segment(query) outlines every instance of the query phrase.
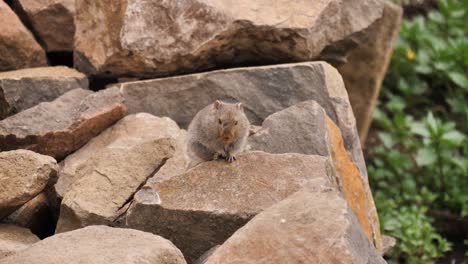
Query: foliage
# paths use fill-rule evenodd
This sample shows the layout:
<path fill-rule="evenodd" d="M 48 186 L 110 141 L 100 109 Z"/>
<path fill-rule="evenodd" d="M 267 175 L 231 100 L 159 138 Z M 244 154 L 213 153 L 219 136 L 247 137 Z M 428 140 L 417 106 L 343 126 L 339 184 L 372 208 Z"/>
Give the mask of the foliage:
<path fill-rule="evenodd" d="M 438 0 L 439 10 L 431 11 L 426 17 L 420 16 L 410 21 L 404 21 L 395 47 L 388 73 L 385 79 L 378 108 L 374 113 L 380 145 L 370 150 L 369 173 L 384 231 L 394 236 L 399 240 L 393 253 L 394 257 L 403 257 L 410 263 L 427 263 L 450 249 L 449 243 L 437 233 L 431 225 L 432 220 L 424 213 L 428 210 L 446 210 L 468 217 L 468 120 L 468 80 L 467 76 L 468 62 L 468 41 L 467 36 L 468 0 Z"/>

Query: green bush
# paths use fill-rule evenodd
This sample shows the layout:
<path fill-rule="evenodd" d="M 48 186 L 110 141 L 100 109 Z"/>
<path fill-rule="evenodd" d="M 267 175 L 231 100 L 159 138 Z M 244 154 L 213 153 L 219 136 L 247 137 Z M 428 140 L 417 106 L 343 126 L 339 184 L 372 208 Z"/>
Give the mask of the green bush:
<path fill-rule="evenodd" d="M 439 10 L 431 11 L 426 17 L 420 16 L 410 21 L 403 21 L 379 101 L 378 108 L 374 113 L 374 125 L 380 145 L 369 150 L 368 169 L 384 232 L 394 236 L 399 240 L 391 255 L 396 258 L 404 259 L 409 263 L 427 263 L 450 249 L 450 244 L 431 227 L 432 219 L 426 215 L 426 210 L 445 210 L 464 216 L 468 216 L 468 126 L 468 80 L 467 76 L 468 62 L 468 41 L 467 37 L 468 1 L 444 0 L 438 2 Z"/>

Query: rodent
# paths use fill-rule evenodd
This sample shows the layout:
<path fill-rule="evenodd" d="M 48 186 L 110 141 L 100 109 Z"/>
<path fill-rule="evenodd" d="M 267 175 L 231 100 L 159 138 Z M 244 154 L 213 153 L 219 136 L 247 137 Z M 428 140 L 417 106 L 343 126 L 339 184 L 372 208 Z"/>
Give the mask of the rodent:
<path fill-rule="evenodd" d="M 188 169 L 204 161 L 214 160 L 222 158 L 231 163 L 236 159 L 235 155 L 244 149 L 249 132 L 250 124 L 248 119 L 244 112 L 244 108 L 242 103 L 228 103 L 217 100 L 215 102 L 205 107 L 196 114 L 188 128 L 187 150 L 187 155 L 190 161 Z"/>

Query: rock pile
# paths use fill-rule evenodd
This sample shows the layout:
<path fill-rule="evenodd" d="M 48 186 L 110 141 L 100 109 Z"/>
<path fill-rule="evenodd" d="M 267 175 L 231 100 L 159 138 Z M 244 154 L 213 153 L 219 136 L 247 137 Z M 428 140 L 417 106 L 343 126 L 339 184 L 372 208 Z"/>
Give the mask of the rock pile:
<path fill-rule="evenodd" d="M 233 1 L 223 0 L 158 1 L 12 0 L 0 5 L 0 263 L 320 263 L 384 263 L 379 222 L 368 180 L 360 141 L 365 137 L 370 115 L 386 68 L 402 11 L 386 0 L 274 1 Z M 242 102 L 252 126 L 246 149 L 232 164 L 219 160 L 204 162 L 188 170 L 185 152 L 188 125 L 197 112 L 217 100 Z M 54 55 L 74 53 L 73 67 L 54 66 Z M 102 87 L 97 85 L 102 78 L 121 81 Z"/>

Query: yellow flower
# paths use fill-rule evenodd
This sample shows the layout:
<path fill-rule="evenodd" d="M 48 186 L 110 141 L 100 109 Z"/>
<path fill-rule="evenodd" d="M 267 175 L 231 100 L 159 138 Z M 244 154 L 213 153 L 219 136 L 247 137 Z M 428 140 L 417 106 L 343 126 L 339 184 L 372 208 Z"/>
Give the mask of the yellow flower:
<path fill-rule="evenodd" d="M 406 51 L 406 55 L 407 59 L 411 61 L 412 60 L 414 59 L 415 55 L 413 51 L 409 48 L 407 48 Z"/>

